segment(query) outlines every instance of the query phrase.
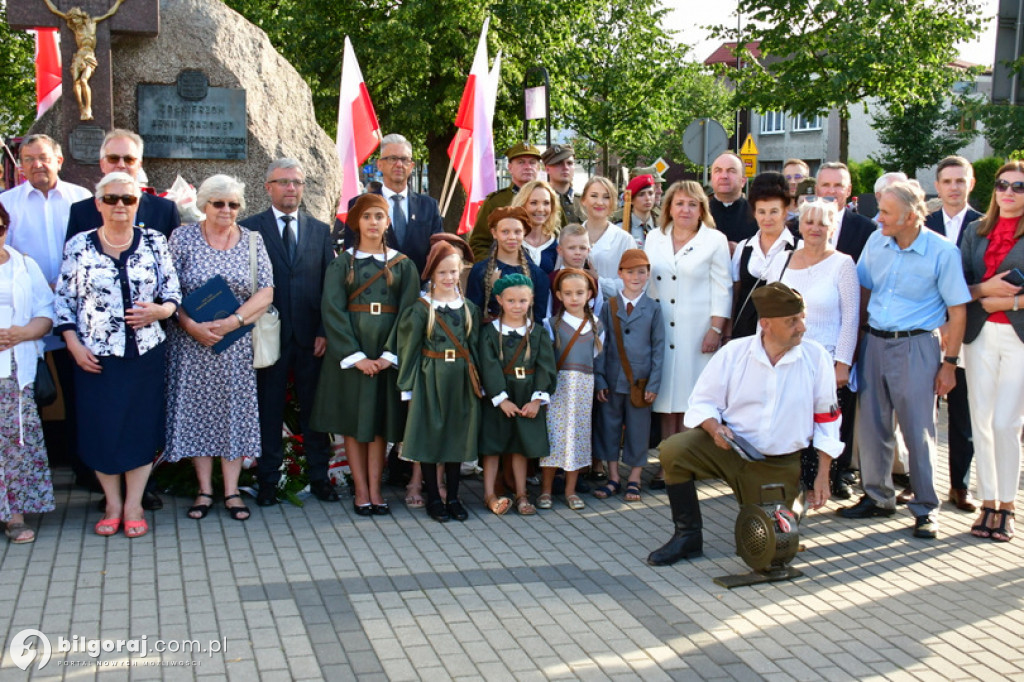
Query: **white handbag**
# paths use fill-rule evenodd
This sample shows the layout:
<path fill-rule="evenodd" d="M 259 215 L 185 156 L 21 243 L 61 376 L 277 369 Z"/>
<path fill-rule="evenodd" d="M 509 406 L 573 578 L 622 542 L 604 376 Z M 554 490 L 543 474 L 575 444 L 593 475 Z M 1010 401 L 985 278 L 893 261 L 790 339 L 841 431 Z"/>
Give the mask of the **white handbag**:
<path fill-rule="evenodd" d="M 280 357 L 280 329 L 281 325 L 279 313 L 271 303 L 265 312 L 254 322 L 252 334 L 253 358 L 253 367 L 259 369 L 268 367 L 276 363 Z M 255 295 L 257 288 L 257 244 L 252 232 L 250 232 L 249 241 L 249 257 L 251 276 L 251 295 Z"/>

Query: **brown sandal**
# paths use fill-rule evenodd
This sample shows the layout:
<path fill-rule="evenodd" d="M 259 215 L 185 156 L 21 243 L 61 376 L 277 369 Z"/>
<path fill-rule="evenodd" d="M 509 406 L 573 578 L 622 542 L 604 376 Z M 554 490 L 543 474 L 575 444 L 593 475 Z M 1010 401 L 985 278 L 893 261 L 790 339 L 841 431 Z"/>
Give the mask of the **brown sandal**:
<path fill-rule="evenodd" d="M 496 515 L 503 515 L 511 508 L 512 502 L 508 497 L 500 497 L 492 495 L 483 501 L 490 511 Z"/>
<path fill-rule="evenodd" d="M 516 507 L 519 515 L 527 516 L 536 514 L 536 507 L 531 503 L 527 494 L 517 495 L 516 502 Z"/>

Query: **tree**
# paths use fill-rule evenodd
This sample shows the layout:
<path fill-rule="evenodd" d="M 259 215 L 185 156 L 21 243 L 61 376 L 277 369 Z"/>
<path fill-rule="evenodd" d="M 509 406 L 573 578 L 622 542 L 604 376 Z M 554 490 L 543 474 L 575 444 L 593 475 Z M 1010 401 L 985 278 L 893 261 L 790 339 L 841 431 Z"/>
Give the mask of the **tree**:
<path fill-rule="evenodd" d="M 925 102 L 936 92 L 948 92 L 953 83 L 964 78 L 964 71 L 950 65 L 959 56 L 955 44 L 970 39 L 981 29 L 980 5 L 970 0 L 958 4 L 925 0 L 739 0 L 739 11 L 748 24 L 745 28 L 718 26 L 713 35 L 735 41 L 740 47 L 757 40 L 761 57 L 756 59 L 741 47 L 745 64 L 739 72 L 732 70 L 728 75 L 736 84 L 737 105 L 762 111 L 785 110 L 807 116 L 826 114 L 830 109 L 838 109 L 840 119 L 840 161 L 848 160 L 850 106 L 873 96 L 897 106 Z"/>
<path fill-rule="evenodd" d="M 1024 149 L 1024 107 L 1010 104 L 998 104 L 976 100 L 968 113 L 984 125 L 982 133 L 988 143 L 993 149 L 994 154 L 1001 157 L 1007 157 L 1014 151 Z"/>
<path fill-rule="evenodd" d="M 6 20 L 6 3 L 0 3 L 0 43 L 4 46 L 0 53 L 0 90 L 3 94 L 0 98 L 0 138 L 25 134 L 35 117 L 34 35 L 24 31 L 10 29 Z"/>
<path fill-rule="evenodd" d="M 958 106 L 947 107 L 939 95 L 930 101 L 900 106 L 889 104 L 884 113 L 876 114 L 871 125 L 877 132 L 884 151 L 870 157 L 886 169 L 901 171 L 913 179 L 918 169 L 929 167 L 945 157 L 954 154 L 973 139 L 977 134 L 974 129 L 962 129 L 962 111 Z"/>

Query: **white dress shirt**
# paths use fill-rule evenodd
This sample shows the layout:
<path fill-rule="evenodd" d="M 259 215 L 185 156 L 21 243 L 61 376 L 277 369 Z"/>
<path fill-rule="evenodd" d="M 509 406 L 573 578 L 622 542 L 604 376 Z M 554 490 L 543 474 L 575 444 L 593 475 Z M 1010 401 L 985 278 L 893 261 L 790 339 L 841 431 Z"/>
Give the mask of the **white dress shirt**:
<path fill-rule="evenodd" d="M 683 424 L 690 428 L 697 428 L 710 417 L 725 424 L 735 433 L 744 438 L 765 455 L 782 455 L 796 452 L 810 445 L 836 459 L 845 447 L 839 436 L 840 419 L 827 420 L 838 410 L 833 362 L 828 352 L 818 343 L 807 339 L 788 351 L 773 367 L 764 349 L 761 334 L 733 340 L 718 351 L 702 372 L 690 397 Z"/>
<path fill-rule="evenodd" d="M 299 217 L 298 210 L 290 213 L 286 213 L 278 210 L 276 207 L 271 207 L 276 220 L 277 228 L 284 241 L 284 231 L 285 225 L 282 219 L 283 216 L 291 216 L 293 220 L 291 221 L 290 225 L 294 231 L 297 246 L 299 239 Z"/>
<path fill-rule="evenodd" d="M 393 213 L 395 204 L 392 197 L 396 195 L 401 197 L 400 203 L 407 222 L 411 220 L 409 209 L 409 191 L 407 187 L 402 193 L 395 192 L 384 185 L 381 191 L 388 205 L 389 216 L 394 223 L 394 215 Z"/>
<path fill-rule="evenodd" d="M 966 203 L 960 212 L 953 216 L 948 215 L 943 206 L 942 215 L 944 222 L 946 238 L 954 244 L 958 244 L 958 238 L 963 227 L 963 222 L 969 207 Z"/>

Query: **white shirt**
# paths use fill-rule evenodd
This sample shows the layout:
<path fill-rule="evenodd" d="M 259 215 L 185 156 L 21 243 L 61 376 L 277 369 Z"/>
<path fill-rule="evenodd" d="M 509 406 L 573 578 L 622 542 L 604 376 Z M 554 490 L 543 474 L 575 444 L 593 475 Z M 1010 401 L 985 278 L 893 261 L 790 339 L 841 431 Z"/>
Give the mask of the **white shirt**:
<path fill-rule="evenodd" d="M 733 340 L 714 355 L 701 374 L 689 399 L 689 407 L 684 418 L 685 427 L 697 428 L 710 417 L 723 423 L 766 455 L 784 455 L 802 450 L 810 444 L 835 459 L 843 452 L 844 446 L 839 437 L 840 419 L 816 422 L 815 416 L 825 419 L 837 408 L 835 376 L 831 356 L 819 343 L 806 339 L 790 350 L 773 367 L 762 345 L 762 335 L 757 335 Z"/>
<path fill-rule="evenodd" d="M 292 217 L 290 224 L 294 232 L 296 243 L 298 245 L 299 237 L 299 226 L 298 211 L 287 213 L 280 211 L 275 207 L 271 207 L 275 217 L 278 230 L 284 240 L 284 232 L 285 224 L 281 217 L 288 215 Z"/>
<path fill-rule="evenodd" d="M 384 185 L 381 191 L 388 204 L 388 209 L 390 218 L 394 223 L 394 208 L 395 204 L 392 197 L 396 195 L 401 197 L 400 203 L 407 222 L 411 219 L 409 211 L 409 191 L 407 187 L 402 193 L 395 192 Z"/>
<path fill-rule="evenodd" d="M 767 282 L 773 282 L 779 279 L 791 253 L 795 241 L 793 235 L 787 228 L 783 228 L 779 236 L 771 246 L 767 253 L 763 252 L 760 243 L 760 231 L 753 236 L 740 242 L 733 253 L 732 262 L 732 277 L 734 282 L 740 281 L 740 263 L 743 250 L 748 244 L 753 248 L 747 266 L 749 274 L 756 278 L 763 279 Z M 788 244 L 791 250 L 784 250 Z"/>
<path fill-rule="evenodd" d="M 605 231 L 597 241 L 592 243 L 589 259 L 598 276 L 600 293 L 607 298 L 613 297 L 621 290 L 622 282 L 618 275 L 618 266 L 624 252 L 630 249 L 636 248 L 636 243 L 630 233 L 619 226 L 609 222 Z"/>
<path fill-rule="evenodd" d="M 853 260 L 846 254 L 836 251 L 815 265 L 801 269 L 787 268 L 780 281 L 802 293 L 806 308 L 805 322 L 807 330 L 804 337 L 818 342 L 831 354 L 834 360 L 852 365 L 857 342 L 860 305 L 860 286 Z"/>
<path fill-rule="evenodd" d="M 953 216 L 948 215 L 943 206 L 942 215 L 945 226 L 945 237 L 954 244 L 957 244 L 960 233 L 963 227 L 963 222 L 969 207 L 965 204 L 964 208 L 960 212 Z"/>

